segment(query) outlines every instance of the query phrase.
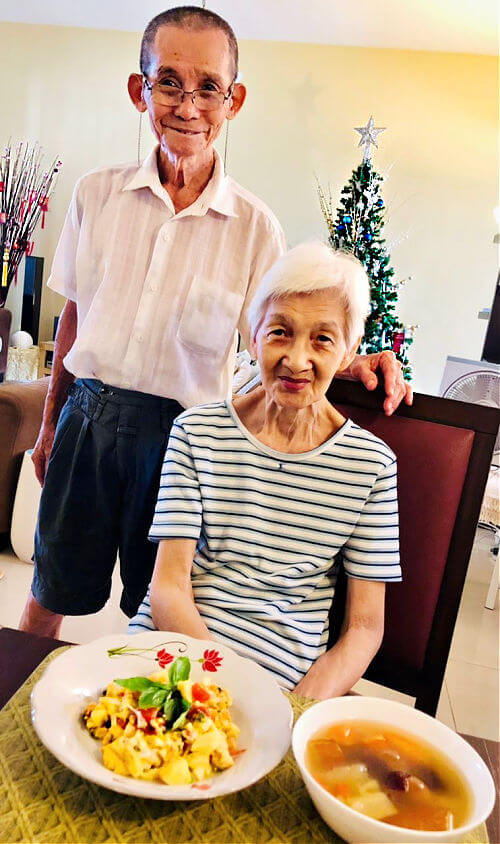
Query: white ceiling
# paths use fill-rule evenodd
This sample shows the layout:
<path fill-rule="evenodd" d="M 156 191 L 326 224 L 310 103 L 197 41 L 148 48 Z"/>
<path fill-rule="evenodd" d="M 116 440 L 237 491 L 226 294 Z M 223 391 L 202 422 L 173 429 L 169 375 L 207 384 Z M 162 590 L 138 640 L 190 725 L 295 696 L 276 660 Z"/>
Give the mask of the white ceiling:
<path fill-rule="evenodd" d="M 208 0 L 207 7 L 222 15 L 230 22 L 239 38 L 426 50 L 494 54 L 498 51 L 498 13 L 497 0 Z M 163 9 L 186 4 L 184 0 L 85 0 L 0 0 L 0 20 L 4 21 L 142 31 L 149 19 Z M 192 0 L 193 5 L 202 5 L 198 0 Z"/>

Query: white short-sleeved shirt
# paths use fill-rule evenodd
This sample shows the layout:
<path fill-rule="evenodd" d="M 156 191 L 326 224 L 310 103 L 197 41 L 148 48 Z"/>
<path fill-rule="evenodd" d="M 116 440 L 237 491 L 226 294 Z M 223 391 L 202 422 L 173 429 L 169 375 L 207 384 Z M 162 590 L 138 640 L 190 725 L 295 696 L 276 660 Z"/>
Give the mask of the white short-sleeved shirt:
<path fill-rule="evenodd" d="M 224 174 L 221 158 L 216 152 L 214 172 L 205 190 L 192 205 L 176 214 L 170 195 L 160 183 L 155 148 L 142 165 L 115 166 L 84 175 L 77 183 L 54 258 L 48 287 L 77 303 L 78 325 L 76 341 L 64 360 L 65 367 L 77 377 L 97 378 L 111 385 L 177 399 L 184 407 L 229 397 L 232 382 L 237 327 L 246 338 L 245 308 L 264 273 L 285 249 L 285 239 L 279 223 L 265 204 Z"/>
<path fill-rule="evenodd" d="M 396 458 L 386 444 L 348 419 L 339 431 L 319 447 L 304 454 L 282 454 L 261 443 L 244 427 L 230 402 L 194 408 L 181 414 L 173 425 L 165 458 L 150 540 L 185 537 L 198 540 L 191 576 L 195 604 L 212 635 L 273 672 L 282 686 L 292 689 L 326 648 L 328 639 L 328 618 L 336 576 L 335 558 L 340 551 L 349 577 L 383 581 L 400 581 Z M 148 594 L 130 625 L 131 632 L 154 628 Z"/>

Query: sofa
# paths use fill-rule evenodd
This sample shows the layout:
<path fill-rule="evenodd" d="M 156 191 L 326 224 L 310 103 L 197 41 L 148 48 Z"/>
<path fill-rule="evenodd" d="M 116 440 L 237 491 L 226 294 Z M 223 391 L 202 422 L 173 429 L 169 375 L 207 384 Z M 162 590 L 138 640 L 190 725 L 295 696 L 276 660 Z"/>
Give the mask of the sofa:
<path fill-rule="evenodd" d="M 32 382 L 0 382 L 0 549 L 8 544 L 16 488 L 24 452 L 34 445 L 40 428 L 44 404 L 50 378 L 46 377 Z"/>

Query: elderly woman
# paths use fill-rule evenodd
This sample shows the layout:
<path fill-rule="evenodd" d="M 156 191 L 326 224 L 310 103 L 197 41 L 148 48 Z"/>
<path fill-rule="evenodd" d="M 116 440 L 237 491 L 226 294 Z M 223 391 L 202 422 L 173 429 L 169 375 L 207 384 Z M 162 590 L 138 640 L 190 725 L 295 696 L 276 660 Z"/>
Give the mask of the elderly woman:
<path fill-rule="evenodd" d="M 369 304 L 369 281 L 359 261 L 319 243 L 304 243 L 281 256 L 264 277 L 250 306 L 251 352 L 260 365 L 262 385 L 248 394 L 229 401 L 192 408 L 178 416 L 170 436 L 150 539 L 160 543 L 149 593 L 129 627 L 133 631 L 158 628 L 222 642 L 271 671 L 283 687 L 317 699 L 343 694 L 361 677 L 380 645 L 383 633 L 385 581 L 400 581 L 395 456 L 383 442 L 342 416 L 325 396 L 333 376 L 350 365 L 358 346 Z M 349 578 L 343 632 L 337 643 L 327 651 L 329 611 L 335 584 L 335 559 L 339 551 Z"/>

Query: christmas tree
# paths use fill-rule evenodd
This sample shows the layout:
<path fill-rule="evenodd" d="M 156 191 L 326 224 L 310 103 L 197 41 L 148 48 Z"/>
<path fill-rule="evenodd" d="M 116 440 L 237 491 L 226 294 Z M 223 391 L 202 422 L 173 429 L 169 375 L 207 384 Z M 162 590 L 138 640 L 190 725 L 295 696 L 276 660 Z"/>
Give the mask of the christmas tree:
<path fill-rule="evenodd" d="M 321 209 L 329 230 L 329 241 L 333 248 L 347 251 L 355 255 L 363 264 L 370 280 L 371 296 L 371 310 L 365 325 L 365 333 L 360 346 L 360 352 L 368 354 L 388 349 L 393 351 L 402 364 L 405 380 L 411 380 L 411 367 L 407 354 L 408 347 L 412 342 L 412 332 L 415 326 L 405 327 L 397 316 L 396 309 L 400 286 L 405 283 L 394 281 L 394 270 L 390 265 L 390 259 L 383 236 L 384 214 L 384 202 L 380 192 L 384 179 L 373 168 L 370 155 L 371 144 L 378 146 L 376 138 L 385 129 L 375 128 L 372 116 L 366 127 L 355 128 L 361 135 L 359 146 L 364 146 L 363 162 L 354 170 L 349 181 L 342 191 L 338 208 L 334 212 L 330 192 L 327 197 L 319 184 L 318 191 Z"/>

